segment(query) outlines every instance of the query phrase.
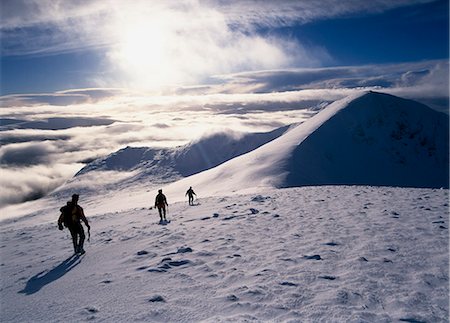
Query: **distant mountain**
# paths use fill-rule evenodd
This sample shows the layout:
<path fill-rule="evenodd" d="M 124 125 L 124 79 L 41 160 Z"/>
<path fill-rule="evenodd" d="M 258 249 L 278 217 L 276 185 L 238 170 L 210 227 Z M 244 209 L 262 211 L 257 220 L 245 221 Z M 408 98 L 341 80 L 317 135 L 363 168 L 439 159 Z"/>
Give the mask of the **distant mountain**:
<path fill-rule="evenodd" d="M 227 192 L 249 192 L 255 187 L 286 187 L 320 185 L 363 185 L 408 187 L 449 188 L 449 120 L 448 115 L 438 112 L 419 103 L 390 95 L 373 92 L 365 92 L 333 103 L 316 115 L 274 140 L 251 152 L 231 160 L 215 168 L 184 179 L 166 188 L 175 195 L 185 187 L 192 185 L 201 188 L 209 194 L 218 195 Z"/>
<path fill-rule="evenodd" d="M 251 133 L 223 132 L 210 134 L 180 147 L 170 148 L 127 147 L 103 158 L 98 159 L 90 163 L 77 173 L 76 177 L 99 171 L 128 171 L 134 174 L 127 182 L 140 181 L 164 183 L 195 174 L 219 165 L 224 162 L 253 150 L 265 144 L 286 132 L 289 126 L 285 126 L 266 133 Z"/>

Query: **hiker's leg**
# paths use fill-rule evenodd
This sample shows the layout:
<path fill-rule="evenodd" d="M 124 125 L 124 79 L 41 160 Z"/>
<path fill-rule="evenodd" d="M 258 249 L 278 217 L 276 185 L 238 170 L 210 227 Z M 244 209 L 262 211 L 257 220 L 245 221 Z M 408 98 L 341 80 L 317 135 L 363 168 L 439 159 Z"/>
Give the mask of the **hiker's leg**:
<path fill-rule="evenodd" d="M 76 253 L 78 251 L 77 246 L 77 232 L 75 228 L 69 227 L 69 230 L 71 234 L 73 244 L 74 252 Z"/>
<path fill-rule="evenodd" d="M 85 235 L 84 230 L 80 222 L 78 230 L 79 238 L 78 251 L 82 251 L 83 249 L 85 239 Z"/>
<path fill-rule="evenodd" d="M 163 220 L 162 209 L 162 208 L 158 206 L 158 211 L 160 216 L 161 222 Z"/>
<path fill-rule="evenodd" d="M 164 220 L 166 220 L 166 208 L 167 207 L 163 206 L 163 212 Z"/>

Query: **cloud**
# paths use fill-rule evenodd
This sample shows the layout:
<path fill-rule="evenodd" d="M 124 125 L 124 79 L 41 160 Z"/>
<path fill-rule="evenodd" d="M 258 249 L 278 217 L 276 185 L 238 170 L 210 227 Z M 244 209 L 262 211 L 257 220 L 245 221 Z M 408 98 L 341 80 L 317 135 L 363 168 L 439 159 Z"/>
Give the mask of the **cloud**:
<path fill-rule="evenodd" d="M 123 89 L 101 88 L 90 88 L 86 89 L 75 89 L 63 91 L 58 91 L 54 93 L 23 94 L 14 94 L 2 96 L 0 98 L 0 102 L 1 106 L 6 106 L 10 107 L 14 106 L 41 105 L 45 104 L 63 106 L 78 104 L 97 102 L 97 101 L 116 96 L 124 93 Z"/>
<path fill-rule="evenodd" d="M 281 0 L 274 2 L 259 0 L 250 0 L 228 1 L 212 0 L 196 1 L 188 0 L 182 1 L 176 0 L 152 1 L 150 5 L 148 1 L 137 0 L 130 4 L 117 0 L 110 1 L 96 0 L 79 0 L 73 1 L 51 0 L 3 0 L 1 4 L 2 18 L 1 28 L 8 30 L 43 25 L 62 25 L 71 20 L 75 22 L 93 20 L 106 22 L 114 10 L 124 11 L 130 8 L 165 7 L 175 11 L 188 12 L 192 7 L 211 8 L 221 13 L 229 23 L 246 25 L 250 24 L 280 26 L 298 23 L 305 23 L 320 19 L 345 16 L 378 13 L 401 7 L 432 2 L 435 0 L 399 0 L 394 2 L 387 0 L 375 0 L 368 2 L 349 0 L 325 0 L 318 2 L 312 2 L 308 0 Z"/>
<path fill-rule="evenodd" d="M 33 165 L 47 163 L 50 161 L 48 156 L 53 151 L 49 146 L 44 143 L 29 143 L 13 144 L 0 147 L 0 164 L 4 164 L 16 166 L 29 165 Z"/>
<path fill-rule="evenodd" d="M 303 44 L 291 37 L 259 32 L 264 28 L 296 25 L 329 18 L 377 13 L 403 6 L 425 3 L 432 0 L 405 0 L 393 1 L 381 0 L 367 1 L 341 0 L 311 1 L 307 0 L 291 1 L 202 1 L 198 0 L 174 1 L 151 1 L 138 0 L 130 2 L 115 0 L 108 1 L 98 0 L 93 1 L 81 0 L 74 1 L 50 0 L 4 0 L 2 4 L 1 34 L 3 55 L 47 55 L 84 50 L 91 48 L 99 52 L 103 58 L 104 70 L 92 81 L 104 86 L 108 84 L 145 89 L 182 84 L 196 84 L 214 74 L 233 73 L 244 70 L 276 69 L 295 67 L 315 67 L 330 63 L 333 59 L 325 49 L 318 46 Z M 51 97 L 61 105 L 84 101 L 85 97 L 76 93 L 63 93 L 58 97 Z M 50 100 L 42 95 L 41 100 Z"/>
<path fill-rule="evenodd" d="M 8 134 L 2 133 L 0 139 L 0 145 L 6 145 L 12 143 L 24 143 L 32 141 L 40 142 L 45 141 L 56 141 L 60 140 L 62 141 L 70 139 L 70 136 L 62 134 L 24 134 L 9 132 Z"/>
<path fill-rule="evenodd" d="M 310 68 L 262 71 L 239 73 L 215 77 L 221 81 L 221 85 L 215 87 L 222 91 L 234 93 L 251 87 L 253 92 L 262 93 L 320 89 L 333 89 L 337 92 L 341 89 L 355 89 L 362 88 L 392 91 L 409 98 L 418 99 L 425 97 L 448 98 L 449 94 L 449 82 L 448 78 L 449 68 L 448 60 L 436 60 L 410 63 L 331 67 L 325 68 Z M 448 102 L 440 108 L 448 108 Z"/>
<path fill-rule="evenodd" d="M 2 188 L 0 192 L 0 207 L 36 199 L 44 196 L 65 182 L 69 178 L 75 174 L 76 169 L 81 166 L 74 164 L 69 165 L 59 164 L 55 164 L 50 167 L 43 165 L 36 165 L 18 169 L 14 168 L 6 168 L 2 169 L 2 175 L 0 179 L 0 184 Z"/>
<path fill-rule="evenodd" d="M 212 0 L 206 2 L 223 12 L 230 24 L 241 26 L 248 26 L 248 28 L 263 27 L 270 27 L 289 26 L 297 24 L 304 24 L 315 21 L 339 17 L 360 16 L 370 14 L 380 13 L 397 8 L 432 2 L 433 0 L 405 0 L 395 1 L 383 0 L 365 1 L 343 0 L 324 0 L 320 1 L 298 0 L 271 1 L 257 0 L 229 1 L 218 1 Z"/>

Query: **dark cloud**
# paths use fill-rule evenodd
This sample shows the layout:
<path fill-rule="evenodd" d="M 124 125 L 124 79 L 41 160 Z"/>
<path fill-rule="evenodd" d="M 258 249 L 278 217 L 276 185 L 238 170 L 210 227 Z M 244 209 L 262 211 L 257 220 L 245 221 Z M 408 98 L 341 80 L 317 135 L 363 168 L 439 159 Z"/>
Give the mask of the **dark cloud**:
<path fill-rule="evenodd" d="M 51 141 L 65 141 L 70 139 L 71 137 L 70 135 L 58 134 L 51 135 L 47 134 L 38 134 L 20 135 L 8 133 L 9 134 L 3 134 L 0 138 L 0 145 L 5 145 L 15 143 L 22 143 L 34 141 L 36 142 Z"/>
<path fill-rule="evenodd" d="M 25 120 L 16 119 L 6 118 L 1 118 L 0 121 L 0 130 L 5 126 L 16 125 L 22 123 L 27 121 Z"/>
<path fill-rule="evenodd" d="M 107 88 L 104 89 L 98 88 L 78 89 L 63 91 L 52 93 L 30 94 L 14 94 L 2 96 L 0 98 L 0 105 L 3 107 L 14 107 L 36 105 L 45 105 L 64 106 L 77 104 L 90 103 L 96 102 L 100 100 L 122 94 L 123 89 Z"/>
<path fill-rule="evenodd" d="M 0 164 L 12 166 L 23 166 L 36 165 L 50 162 L 50 155 L 52 152 L 48 145 L 41 143 L 30 143 L 26 145 L 12 145 L 4 147 L 0 152 Z"/>
<path fill-rule="evenodd" d="M 117 121 L 112 119 L 106 118 L 92 118 L 76 117 L 66 118 L 58 117 L 54 117 L 43 120 L 37 121 L 30 121 L 14 119 L 1 119 L 0 131 L 4 131 L 12 129 L 28 129 L 51 130 L 59 130 L 68 129 L 76 127 L 86 127 L 97 126 L 110 125 Z"/>
<path fill-rule="evenodd" d="M 72 128 L 77 127 L 89 127 L 94 126 L 109 125 L 115 122 L 115 120 L 104 118 L 83 118 L 79 117 L 73 118 L 69 118 L 53 117 L 55 118 L 50 118 L 45 121 L 33 121 L 27 122 L 20 124 L 18 128 L 23 129 L 29 129 L 52 130 L 59 130 Z"/>

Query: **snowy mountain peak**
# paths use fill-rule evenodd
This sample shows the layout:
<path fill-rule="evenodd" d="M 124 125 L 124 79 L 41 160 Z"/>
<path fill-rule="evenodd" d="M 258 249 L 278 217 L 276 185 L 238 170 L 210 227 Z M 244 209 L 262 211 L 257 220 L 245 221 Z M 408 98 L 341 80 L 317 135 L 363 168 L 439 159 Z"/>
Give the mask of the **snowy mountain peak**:
<path fill-rule="evenodd" d="M 288 175 L 282 186 L 321 185 L 326 184 L 360 184 L 417 187 L 448 187 L 448 121 L 448 116 L 416 102 L 381 93 L 369 92 L 351 101 L 331 117 L 325 120 L 322 124 L 294 149 L 287 166 Z"/>
<path fill-rule="evenodd" d="M 202 188 L 207 194 L 216 195 L 232 192 L 250 192 L 259 187 L 288 187 L 322 185 L 369 185 L 384 186 L 448 188 L 448 121 L 448 116 L 419 103 L 390 95 L 374 92 L 366 92 L 360 95 L 351 97 L 335 102 L 305 122 L 291 129 L 276 139 L 251 152 L 233 159 L 213 169 L 184 179 L 166 188 L 176 196 L 184 187 L 192 185 Z"/>

